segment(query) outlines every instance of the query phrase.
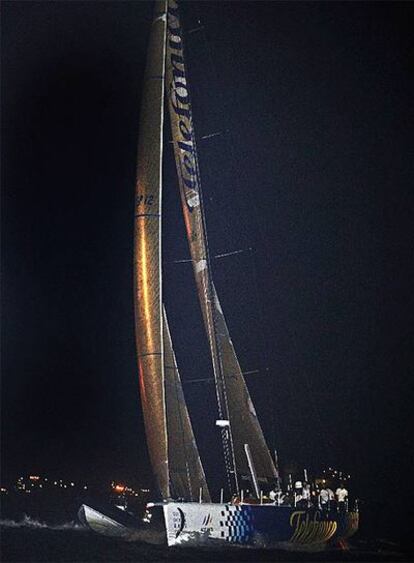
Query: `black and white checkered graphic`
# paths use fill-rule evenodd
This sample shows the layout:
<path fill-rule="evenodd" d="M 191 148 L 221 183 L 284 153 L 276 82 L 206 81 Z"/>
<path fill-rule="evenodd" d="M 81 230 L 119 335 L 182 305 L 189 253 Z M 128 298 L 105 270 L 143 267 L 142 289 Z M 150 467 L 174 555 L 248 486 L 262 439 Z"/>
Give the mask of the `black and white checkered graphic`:
<path fill-rule="evenodd" d="M 220 536 L 229 542 L 234 542 L 241 543 L 248 542 L 253 529 L 251 512 L 248 507 L 242 506 L 226 506 L 224 510 L 221 511 L 220 518 Z"/>

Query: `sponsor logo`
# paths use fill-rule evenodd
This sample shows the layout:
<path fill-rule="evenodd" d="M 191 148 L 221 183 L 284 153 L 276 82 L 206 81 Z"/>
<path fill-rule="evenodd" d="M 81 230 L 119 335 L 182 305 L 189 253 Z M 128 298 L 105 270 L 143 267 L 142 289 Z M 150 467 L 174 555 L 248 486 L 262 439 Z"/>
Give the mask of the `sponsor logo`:
<path fill-rule="evenodd" d="M 312 516 L 307 512 L 303 511 L 296 511 L 291 514 L 290 521 L 290 525 L 294 531 L 290 539 L 291 542 L 301 544 L 308 544 L 324 542 L 330 539 L 335 533 L 337 529 L 337 522 L 333 520 L 320 520 L 320 511 L 316 511 Z"/>
<path fill-rule="evenodd" d="M 173 510 L 172 515 L 172 524 L 175 535 L 175 539 L 176 538 L 180 535 L 184 528 L 185 524 L 185 516 L 183 512 L 180 508 L 177 508 Z"/>
<path fill-rule="evenodd" d="M 197 161 L 189 93 L 185 70 L 182 35 L 182 30 L 179 18 L 177 3 L 173 0 L 168 5 L 168 45 L 167 49 L 168 78 L 169 82 L 167 86 L 169 98 L 175 155 L 181 183 L 184 189 L 185 201 L 190 212 L 199 205 L 199 190 L 197 174 Z"/>
<path fill-rule="evenodd" d="M 203 522 L 201 528 L 201 532 L 205 532 L 208 531 L 213 530 L 212 522 L 212 518 L 211 513 L 209 513 L 204 517 Z"/>

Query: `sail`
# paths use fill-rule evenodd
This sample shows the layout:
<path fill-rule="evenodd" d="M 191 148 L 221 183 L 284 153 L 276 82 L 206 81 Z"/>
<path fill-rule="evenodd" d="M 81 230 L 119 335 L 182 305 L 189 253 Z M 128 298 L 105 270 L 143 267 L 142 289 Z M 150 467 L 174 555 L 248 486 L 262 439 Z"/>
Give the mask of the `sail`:
<path fill-rule="evenodd" d="M 212 280 L 208 257 L 205 224 L 202 208 L 199 173 L 191 106 L 184 59 L 183 37 L 176 0 L 169 0 L 168 17 L 166 79 L 173 144 L 184 216 L 200 304 L 211 350 L 220 418 L 229 420 L 229 428 L 222 424 L 222 433 L 225 461 L 228 475 L 235 472 L 248 475 L 249 471 L 243 444 L 249 444 L 258 477 L 261 481 L 274 482 L 277 474 L 275 466 L 269 452 L 237 358 Z M 234 493 L 238 490 L 237 476 L 232 483 L 229 476 L 230 486 Z"/>
<path fill-rule="evenodd" d="M 165 48 L 166 38 L 166 0 L 156 2 L 148 50 L 141 109 L 139 128 L 135 214 L 134 267 L 135 328 L 141 399 L 149 452 L 152 465 L 162 497 L 166 498 L 170 497 L 168 467 L 168 448 L 164 383 L 164 368 L 161 273 L 161 201 L 164 103 Z"/>
<path fill-rule="evenodd" d="M 171 338 L 165 308 L 163 312 L 164 323 L 163 327 L 165 384 L 167 421 L 168 438 L 169 470 L 171 492 L 172 498 L 180 498 L 186 501 L 194 501 L 198 500 L 201 488 L 204 502 L 210 502 L 211 500 L 188 412 L 186 405 Z"/>
<path fill-rule="evenodd" d="M 249 444 L 259 483 L 273 484 L 277 478 L 277 471 L 268 449 L 259 421 L 237 358 L 221 306 L 215 288 L 213 287 L 214 302 L 216 325 L 226 383 L 229 410 L 233 431 L 233 437 L 237 469 L 242 474 L 247 476 L 250 474 L 244 445 Z"/>

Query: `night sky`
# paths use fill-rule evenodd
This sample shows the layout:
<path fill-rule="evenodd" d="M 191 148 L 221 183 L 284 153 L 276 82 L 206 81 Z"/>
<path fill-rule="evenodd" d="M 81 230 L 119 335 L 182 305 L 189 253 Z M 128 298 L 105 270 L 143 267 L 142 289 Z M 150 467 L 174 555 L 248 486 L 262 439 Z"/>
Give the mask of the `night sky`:
<path fill-rule="evenodd" d="M 412 492 L 413 352 L 412 207 L 413 162 L 413 4 L 381 3 L 190 2 L 183 5 L 187 53 L 211 255 L 244 250 L 230 257 L 213 259 L 214 278 L 243 371 L 259 370 L 246 378 L 271 447 L 277 447 L 283 470 L 335 466 L 352 474 L 359 496 L 386 508 L 389 519 L 407 519 L 407 486 Z M 151 481 L 139 396 L 134 337 L 132 261 L 135 172 L 140 96 L 152 10 L 151 2 L 2 2 L 2 479 L 30 472 L 90 480 L 115 478 L 145 484 Z M 216 443 L 214 391 L 210 384 L 189 383 L 191 379 L 212 376 L 190 263 L 175 263 L 189 258 L 170 143 L 166 143 L 164 203 L 164 291 L 177 358 L 190 408 L 203 459 L 210 477 L 221 452 L 212 453 L 211 443 Z M 203 140 L 203 136 L 218 132 L 222 134 Z M 399 492 L 391 503 L 390 491 Z"/>

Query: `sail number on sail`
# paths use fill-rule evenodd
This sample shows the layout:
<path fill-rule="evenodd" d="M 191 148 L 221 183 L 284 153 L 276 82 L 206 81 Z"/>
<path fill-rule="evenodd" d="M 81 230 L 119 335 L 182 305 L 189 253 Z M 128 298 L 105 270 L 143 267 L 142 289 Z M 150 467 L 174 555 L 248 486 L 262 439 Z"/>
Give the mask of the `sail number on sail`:
<path fill-rule="evenodd" d="M 142 204 L 147 205 L 152 205 L 152 204 L 154 200 L 154 195 L 145 196 L 141 194 L 138 194 L 136 197 L 136 206 L 138 206 Z"/>

